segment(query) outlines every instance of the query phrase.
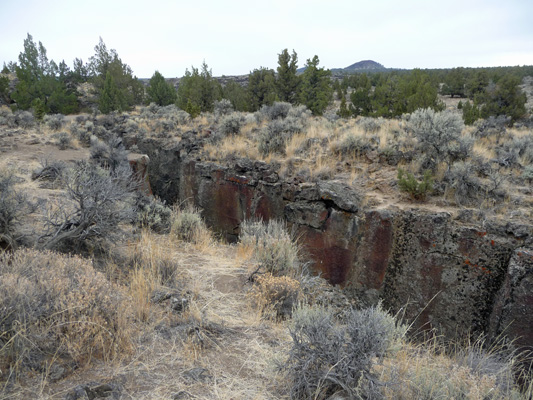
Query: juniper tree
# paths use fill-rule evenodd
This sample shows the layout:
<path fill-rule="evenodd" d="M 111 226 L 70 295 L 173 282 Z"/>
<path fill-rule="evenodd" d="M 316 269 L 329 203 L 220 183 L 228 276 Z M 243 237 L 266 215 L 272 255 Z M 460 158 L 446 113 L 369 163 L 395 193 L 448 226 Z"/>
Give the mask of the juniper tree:
<path fill-rule="evenodd" d="M 298 61 L 296 52 L 293 49 L 292 56 L 289 54 L 288 49 L 284 49 L 278 57 L 278 62 L 276 82 L 276 89 L 278 98 L 280 101 L 289 102 L 293 104 L 297 101 L 298 92 L 300 81 L 299 77 L 297 75 L 297 63 Z"/>
<path fill-rule="evenodd" d="M 155 71 L 154 75 L 152 77 L 149 82 L 149 86 L 147 90 L 148 98 L 148 102 L 152 102 L 160 106 L 166 106 L 175 103 L 177 98 L 177 94 L 175 88 L 171 84 L 166 82 L 165 78 L 163 76 L 159 71 Z"/>
<path fill-rule="evenodd" d="M 247 88 L 250 101 L 250 111 L 257 111 L 264 105 L 270 105 L 277 100 L 275 81 L 275 75 L 273 70 L 261 67 L 262 68 L 256 69 L 250 73 L 248 86 Z"/>
<path fill-rule="evenodd" d="M 311 110 L 314 115 L 322 115 L 332 98 L 333 91 L 330 79 L 331 71 L 318 67 L 319 59 L 316 55 L 312 59 L 308 59 L 306 63 L 306 68 L 302 76 L 301 88 L 299 97 L 300 103 L 306 106 Z"/>

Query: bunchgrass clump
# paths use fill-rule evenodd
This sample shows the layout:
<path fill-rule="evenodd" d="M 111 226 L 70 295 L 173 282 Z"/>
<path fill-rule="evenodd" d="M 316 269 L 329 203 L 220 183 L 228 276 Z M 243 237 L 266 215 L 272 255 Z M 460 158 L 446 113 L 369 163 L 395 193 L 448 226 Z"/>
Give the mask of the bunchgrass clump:
<path fill-rule="evenodd" d="M 264 318 L 275 320 L 282 320 L 291 316 L 294 308 L 302 297 L 302 292 L 299 281 L 287 276 L 282 276 L 278 277 L 269 273 L 257 276 L 249 295 L 253 304 L 257 308 Z"/>

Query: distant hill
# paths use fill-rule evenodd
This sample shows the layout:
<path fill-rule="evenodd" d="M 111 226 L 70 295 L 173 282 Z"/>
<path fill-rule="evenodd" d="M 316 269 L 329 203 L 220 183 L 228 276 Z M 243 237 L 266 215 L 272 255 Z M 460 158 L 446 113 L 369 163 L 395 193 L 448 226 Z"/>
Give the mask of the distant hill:
<path fill-rule="evenodd" d="M 366 70 L 384 70 L 386 69 L 383 65 L 372 60 L 364 60 L 353 64 L 343 69 L 345 71 Z"/>
<path fill-rule="evenodd" d="M 383 65 L 379 63 L 372 60 L 363 60 L 344 68 L 331 68 L 331 72 L 334 74 L 339 74 L 359 72 L 372 72 L 383 71 L 388 70 Z M 305 67 L 297 69 L 297 73 L 302 73 L 305 71 Z"/>

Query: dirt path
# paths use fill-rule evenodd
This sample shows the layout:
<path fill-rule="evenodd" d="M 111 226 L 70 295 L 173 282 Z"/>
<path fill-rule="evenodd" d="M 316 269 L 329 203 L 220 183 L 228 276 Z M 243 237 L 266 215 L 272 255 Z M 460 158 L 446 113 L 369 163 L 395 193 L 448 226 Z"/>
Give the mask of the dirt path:
<path fill-rule="evenodd" d="M 235 246 L 218 245 L 201 252 L 189 245 L 179 244 L 169 250 L 187 278 L 187 289 L 192 295 L 189 308 L 181 316 L 169 315 L 166 308 L 154 309 L 154 318 L 142 330 L 133 355 L 123 360 L 109 363 L 98 362 L 83 370 L 77 370 L 70 376 L 49 386 L 38 395 L 41 399 L 64 399 L 66 394 L 78 385 L 91 382 L 106 383 L 120 387 L 121 399 L 280 399 L 283 385 L 276 385 L 276 358 L 281 359 L 286 353 L 289 339 L 285 325 L 261 320 L 256 310 L 251 307 L 246 294 L 248 269 L 245 263 L 237 256 Z"/>

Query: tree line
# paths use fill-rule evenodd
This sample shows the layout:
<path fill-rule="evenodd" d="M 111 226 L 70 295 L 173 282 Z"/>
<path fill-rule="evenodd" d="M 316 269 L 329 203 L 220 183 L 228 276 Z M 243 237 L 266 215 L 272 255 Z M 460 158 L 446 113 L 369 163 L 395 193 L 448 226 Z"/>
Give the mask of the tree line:
<path fill-rule="evenodd" d="M 464 98 L 459 104 L 466 124 L 470 124 L 479 118 L 502 115 L 510 117 L 513 122 L 526 115 L 526 97 L 520 88 L 521 79 L 527 75 L 533 76 L 533 67 L 492 68 L 436 70 L 391 70 L 373 73 L 359 73 L 332 78 L 331 71 L 319 66 L 319 56 L 307 60 L 302 73 L 298 71 L 298 57 L 295 51 L 281 50 L 276 70 L 262 67 L 251 71 L 246 86 L 232 80 L 221 86 L 205 62 L 198 68 L 187 69 L 176 89 L 156 70 L 146 87 L 133 74 L 131 67 L 122 61 L 114 49 L 109 50 L 101 38 L 88 62 L 75 58 L 72 69 L 63 61 L 58 64 L 47 58 L 46 49 L 40 41 L 37 45 L 29 33 L 16 63 L 5 64 L 0 77 L 0 100 L 20 110 L 32 109 L 39 119 L 46 113 L 72 114 L 80 111 L 78 85 L 89 81 L 94 89 L 95 105 L 103 113 L 127 111 L 136 105 L 154 103 L 163 106 L 174 104 L 193 116 L 212 111 L 216 100 L 228 99 L 236 110 L 252 112 L 278 101 L 304 105 L 315 115 L 322 115 L 335 98 L 341 102 L 337 114 L 343 118 L 366 116 L 393 118 L 423 108 L 431 108 L 437 112 L 445 107 L 438 94 Z M 12 87 L 8 78 L 9 72 L 16 75 L 16 86 Z"/>

